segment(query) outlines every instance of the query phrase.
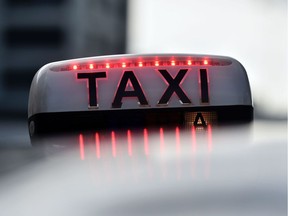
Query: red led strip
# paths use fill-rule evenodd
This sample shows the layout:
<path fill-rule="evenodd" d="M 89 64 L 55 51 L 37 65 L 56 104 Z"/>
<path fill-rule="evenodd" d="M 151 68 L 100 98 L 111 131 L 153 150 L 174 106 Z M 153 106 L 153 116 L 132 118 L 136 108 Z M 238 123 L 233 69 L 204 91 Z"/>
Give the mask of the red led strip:
<path fill-rule="evenodd" d="M 123 62 L 121 63 L 107 63 L 103 64 L 99 63 L 81 64 L 73 64 L 70 66 L 65 67 L 61 68 L 61 71 L 82 70 L 89 70 L 100 69 L 107 68 L 105 69 L 114 68 L 129 68 L 134 67 L 132 68 L 139 67 L 147 67 L 156 66 L 154 67 L 163 66 L 177 66 L 182 65 L 180 66 L 186 65 L 191 66 L 196 65 L 194 66 L 201 65 L 207 65 L 207 66 L 211 65 L 208 60 L 198 61 L 193 61 L 189 60 L 185 62 L 186 61 L 177 61 L 171 60 L 173 61 L 162 61 L 146 62 L 130 63 Z"/>
<path fill-rule="evenodd" d="M 78 62 L 57 66 L 52 68 L 53 71 L 76 71 L 85 70 L 85 71 L 102 69 L 119 68 L 130 68 L 153 67 L 164 67 L 171 66 L 169 67 L 178 66 L 203 66 L 201 65 L 208 66 L 226 66 L 232 63 L 230 60 L 213 58 L 197 57 L 199 58 L 193 57 L 175 57 L 169 59 L 165 58 L 155 57 L 155 60 L 147 59 L 132 59 L 120 60 L 122 59 L 117 60 L 113 59 L 109 60 L 92 60 L 85 62 L 82 61 L 77 63 Z"/>

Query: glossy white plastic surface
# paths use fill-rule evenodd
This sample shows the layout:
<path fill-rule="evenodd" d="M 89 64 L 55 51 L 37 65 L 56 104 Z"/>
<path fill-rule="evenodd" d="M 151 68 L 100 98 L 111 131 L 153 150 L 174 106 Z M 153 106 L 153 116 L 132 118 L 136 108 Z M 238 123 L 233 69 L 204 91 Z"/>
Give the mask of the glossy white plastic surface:
<path fill-rule="evenodd" d="M 87 73 L 106 72 L 106 78 L 97 79 L 97 92 L 98 108 L 92 109 L 93 111 L 104 110 L 164 108 L 157 104 L 159 100 L 169 85 L 157 70 L 162 69 L 168 71 L 171 77 L 175 78 L 181 69 L 186 69 L 187 73 L 179 85 L 183 91 L 192 102 L 189 104 L 183 104 L 179 101 L 179 97 L 174 93 L 171 97 L 167 106 L 163 107 L 177 107 L 226 106 L 243 105 L 252 106 L 252 101 L 250 88 L 248 78 L 245 69 L 237 60 L 227 57 L 203 55 L 173 54 L 168 54 L 162 55 L 155 54 L 151 55 L 128 55 L 106 56 L 77 59 L 51 63 L 44 66 L 37 72 L 32 82 L 29 96 L 28 117 L 38 113 L 66 112 L 79 111 L 91 111 L 89 107 L 89 91 L 88 79 L 77 79 L 77 73 Z M 211 59 L 230 62 L 228 65 L 170 65 L 150 66 L 140 67 L 137 65 L 127 67 L 109 68 L 103 68 L 80 70 L 63 70 L 63 68 L 79 64 L 85 64 L 89 65 L 89 62 L 110 62 L 108 61 L 128 62 L 132 59 L 139 59 L 139 62 L 146 58 L 152 59 L 165 58 L 170 59 L 178 59 L 176 58 L 189 59 L 198 58 L 205 59 L 209 62 Z M 137 78 L 148 102 L 150 106 L 140 106 L 137 97 L 122 97 L 122 108 L 113 108 L 112 103 L 116 93 L 120 81 L 124 71 L 132 71 Z M 201 103 L 200 69 L 206 69 L 208 74 L 209 103 Z M 132 86 L 126 85 L 127 91 Z"/>

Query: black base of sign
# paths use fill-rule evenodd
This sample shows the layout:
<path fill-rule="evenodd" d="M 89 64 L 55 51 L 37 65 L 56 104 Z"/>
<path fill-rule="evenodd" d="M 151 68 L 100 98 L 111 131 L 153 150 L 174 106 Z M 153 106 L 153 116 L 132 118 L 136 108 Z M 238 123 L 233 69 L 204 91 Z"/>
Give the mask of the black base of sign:
<path fill-rule="evenodd" d="M 31 116 L 28 121 L 30 136 L 33 137 L 40 135 L 45 135 L 53 133 L 74 132 L 93 130 L 101 130 L 109 128 L 134 128 L 145 127 L 149 128 L 154 127 L 185 126 L 189 125 L 200 126 L 205 126 L 208 124 L 215 124 L 220 125 L 224 124 L 247 123 L 253 120 L 253 106 L 222 106 L 220 107 L 199 107 L 150 109 L 118 110 L 101 111 L 69 112 L 47 113 L 41 113 Z M 212 123 L 205 119 L 207 113 L 213 113 L 214 118 Z M 195 116 L 190 119 L 187 120 L 187 116 Z"/>

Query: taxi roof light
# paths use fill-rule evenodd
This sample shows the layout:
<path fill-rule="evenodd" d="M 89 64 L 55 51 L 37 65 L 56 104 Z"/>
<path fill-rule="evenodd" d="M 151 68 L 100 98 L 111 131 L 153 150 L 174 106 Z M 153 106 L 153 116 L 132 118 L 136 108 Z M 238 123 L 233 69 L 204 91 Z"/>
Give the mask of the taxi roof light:
<path fill-rule="evenodd" d="M 51 131 L 61 127 L 88 126 L 109 127 L 110 122 L 122 125 L 155 122 L 166 124 L 170 122 L 184 121 L 196 126 L 205 126 L 210 123 L 204 116 L 215 112 L 215 122 L 232 121 L 251 121 L 253 117 L 253 107 L 249 81 L 244 67 L 236 60 L 229 57 L 206 55 L 176 54 L 156 54 L 154 55 L 125 55 L 103 56 L 69 60 L 51 63 L 44 66 L 35 75 L 31 85 L 29 97 L 28 112 L 30 134 L 39 133 L 46 130 L 48 126 L 52 125 Z M 192 119 L 187 117 L 184 113 L 193 113 Z"/>

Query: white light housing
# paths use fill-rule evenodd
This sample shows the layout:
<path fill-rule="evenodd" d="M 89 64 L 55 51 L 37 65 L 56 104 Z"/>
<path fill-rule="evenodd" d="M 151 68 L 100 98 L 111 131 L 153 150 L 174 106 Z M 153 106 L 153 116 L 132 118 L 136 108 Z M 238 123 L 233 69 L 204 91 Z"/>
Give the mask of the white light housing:
<path fill-rule="evenodd" d="M 28 117 L 30 131 L 31 135 L 60 127 L 73 127 L 85 128 L 89 126 L 100 128 L 108 126 L 125 126 L 132 122 L 136 124 L 146 124 L 156 115 L 166 113 L 167 115 L 158 118 L 173 119 L 179 115 L 179 121 L 185 121 L 187 114 L 191 113 L 212 112 L 217 114 L 217 122 L 242 121 L 251 121 L 253 117 L 253 110 L 251 94 L 249 83 L 245 69 L 239 62 L 234 59 L 227 57 L 204 55 L 174 54 L 155 54 L 151 55 L 120 55 L 83 58 L 51 63 L 44 66 L 39 70 L 32 81 L 29 98 Z M 159 121 L 165 123 L 164 119 Z"/>

